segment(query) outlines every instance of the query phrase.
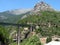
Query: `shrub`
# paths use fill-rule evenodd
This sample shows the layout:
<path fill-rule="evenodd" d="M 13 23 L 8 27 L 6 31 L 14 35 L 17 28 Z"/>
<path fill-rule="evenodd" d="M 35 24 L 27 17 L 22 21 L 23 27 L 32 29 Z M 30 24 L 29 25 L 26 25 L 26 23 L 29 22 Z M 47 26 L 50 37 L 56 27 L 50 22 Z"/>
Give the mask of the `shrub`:
<path fill-rule="evenodd" d="M 46 39 L 46 43 L 48 43 L 52 41 L 52 38 L 50 36 Z"/>

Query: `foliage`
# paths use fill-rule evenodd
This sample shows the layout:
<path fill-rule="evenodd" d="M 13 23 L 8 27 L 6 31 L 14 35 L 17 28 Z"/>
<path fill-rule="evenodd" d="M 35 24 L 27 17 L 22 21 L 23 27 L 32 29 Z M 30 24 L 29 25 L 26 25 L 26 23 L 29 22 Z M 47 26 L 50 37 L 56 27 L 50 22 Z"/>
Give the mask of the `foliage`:
<path fill-rule="evenodd" d="M 21 44 L 22 45 L 42 45 L 38 37 L 37 36 L 33 36 L 29 38 L 24 40 Z"/>
<path fill-rule="evenodd" d="M 20 45 L 42 45 L 38 37 L 35 35 L 36 36 L 30 36 L 32 37 L 25 39 L 22 43 L 21 41 Z M 17 45 L 17 43 L 12 43 L 9 45 Z"/>
<path fill-rule="evenodd" d="M 5 26 L 1 25 L 3 26 L 0 25 L 0 37 L 2 42 L 7 43 L 11 43 L 12 41 L 12 36 L 10 39 L 10 35 L 12 31 L 12 30 L 16 29 L 11 27 L 13 26 Z"/>
<path fill-rule="evenodd" d="M 35 30 L 36 34 L 42 32 L 42 29 L 39 27 L 40 28 Z"/>
<path fill-rule="evenodd" d="M 36 25 L 39 25 L 40 29 L 36 30 L 36 32 L 38 32 L 39 33 L 40 32 L 42 36 L 49 36 L 49 35 L 53 36 L 53 35 L 60 35 L 60 12 L 56 12 L 56 11 L 41 11 L 39 15 L 38 14 L 37 15 L 30 15 L 27 17 L 19 21 L 18 21 L 19 23 L 31 23 Z M 49 24 L 50 24 L 50 27 L 49 27 Z M 40 29 L 42 29 L 40 30 Z M 43 33 L 42 33 L 43 32 Z"/>
<path fill-rule="evenodd" d="M 5 29 L 4 26 L 0 26 L 0 35 L 1 33 L 4 37 L 8 38 L 9 37 L 9 33 L 7 29 L 6 31 L 6 27 Z"/>
<path fill-rule="evenodd" d="M 0 38 L 1 42 L 6 43 L 4 44 L 8 45 L 9 39 L 9 33 L 7 29 L 5 28 L 3 27 L 5 26 L 0 26 Z"/>
<path fill-rule="evenodd" d="M 46 43 L 48 43 L 52 41 L 52 38 L 50 36 L 46 39 Z"/>

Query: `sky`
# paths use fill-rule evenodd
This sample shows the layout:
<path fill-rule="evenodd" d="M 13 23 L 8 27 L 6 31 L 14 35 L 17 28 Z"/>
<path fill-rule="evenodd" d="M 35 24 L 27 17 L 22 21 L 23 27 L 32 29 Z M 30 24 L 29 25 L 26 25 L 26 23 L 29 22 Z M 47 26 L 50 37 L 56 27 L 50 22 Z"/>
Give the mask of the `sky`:
<path fill-rule="evenodd" d="M 42 0 L 1 0 L 0 1 L 0 12 L 7 11 L 8 10 L 21 9 L 33 8 L 35 4 L 39 2 L 40 1 Z M 60 0 L 43 0 L 45 2 L 50 5 L 55 9 L 60 10 Z"/>

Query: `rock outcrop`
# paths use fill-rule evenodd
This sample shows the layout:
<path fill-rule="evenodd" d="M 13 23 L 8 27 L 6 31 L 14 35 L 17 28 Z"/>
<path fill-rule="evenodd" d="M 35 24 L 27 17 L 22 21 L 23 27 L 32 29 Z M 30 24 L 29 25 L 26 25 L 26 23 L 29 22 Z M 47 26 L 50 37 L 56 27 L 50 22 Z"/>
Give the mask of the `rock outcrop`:
<path fill-rule="evenodd" d="M 34 6 L 33 11 L 34 12 L 45 11 L 53 11 L 54 10 L 51 6 L 46 3 L 42 1 L 38 3 Z"/>

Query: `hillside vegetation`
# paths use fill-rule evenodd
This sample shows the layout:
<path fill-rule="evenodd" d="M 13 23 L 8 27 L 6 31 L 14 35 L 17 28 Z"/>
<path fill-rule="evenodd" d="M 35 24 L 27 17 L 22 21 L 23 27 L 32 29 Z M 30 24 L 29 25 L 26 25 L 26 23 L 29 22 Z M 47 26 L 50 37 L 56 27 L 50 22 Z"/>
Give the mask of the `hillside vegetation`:
<path fill-rule="evenodd" d="M 19 21 L 19 23 L 30 23 L 31 24 L 32 23 L 34 25 L 38 25 L 39 27 L 39 29 L 35 31 L 38 32 L 43 36 L 47 36 L 51 35 L 51 36 L 55 35 L 59 35 L 60 37 L 60 12 L 52 11 L 42 11 L 40 12 L 38 13 L 40 14 L 36 14 L 35 16 L 35 14 L 27 16 L 27 17 Z M 43 32 L 43 33 L 42 34 L 42 32 Z"/>
<path fill-rule="evenodd" d="M 34 36 L 30 36 L 32 37 L 26 39 L 21 43 L 19 44 L 22 45 L 42 45 L 42 44 L 39 39 L 35 34 Z M 16 43 L 12 43 L 9 45 L 16 45 Z"/>
<path fill-rule="evenodd" d="M 22 19 L 18 21 L 18 23 L 23 24 L 30 24 L 34 25 L 34 30 L 35 28 L 34 32 L 36 32 L 36 34 L 35 36 L 32 36 L 28 38 L 24 39 L 23 40 L 21 43 L 21 45 L 42 45 L 39 39 L 41 37 L 52 36 L 56 36 L 54 35 L 60 36 L 60 12 L 52 11 L 42 11 L 37 14 L 33 14 L 29 15 L 25 18 Z M 18 30 L 14 28 L 17 28 L 15 27 L 12 28 L 12 26 L 8 28 L 8 26 L 6 27 L 0 26 L 0 36 L 1 34 L 4 39 L 2 40 L 7 41 L 7 40 L 10 41 L 12 39 L 9 39 L 10 31 L 13 30 Z M 15 41 L 14 43 L 9 44 L 11 45 L 16 45 Z M 39 26 L 38 30 L 37 28 L 36 30 L 36 26 Z M 38 38 L 36 35 L 37 35 L 39 34 Z M 10 30 L 9 31 L 9 29 L 10 29 Z M 22 34 L 22 31 L 21 32 Z M 43 32 L 43 33 L 42 34 L 42 32 Z M 5 43 L 6 43 L 6 42 L 5 41 Z"/>

